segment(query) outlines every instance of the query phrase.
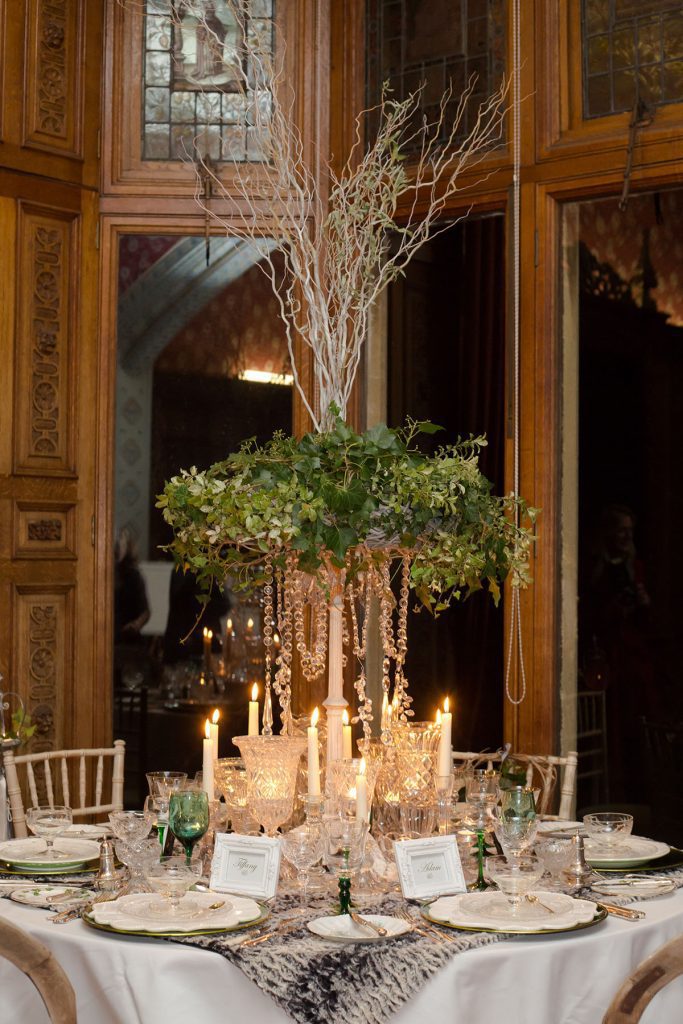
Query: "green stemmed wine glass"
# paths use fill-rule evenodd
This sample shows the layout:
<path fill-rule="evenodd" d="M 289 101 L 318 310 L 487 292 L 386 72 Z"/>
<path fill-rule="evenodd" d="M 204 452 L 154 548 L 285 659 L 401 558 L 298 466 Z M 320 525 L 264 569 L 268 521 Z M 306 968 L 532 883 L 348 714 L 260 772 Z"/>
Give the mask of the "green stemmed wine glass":
<path fill-rule="evenodd" d="M 186 857 L 186 864 L 190 864 L 194 845 L 207 832 L 209 825 L 209 807 L 207 794 L 203 790 L 187 788 L 171 794 L 169 808 L 169 826 L 174 835 L 182 843 Z"/>

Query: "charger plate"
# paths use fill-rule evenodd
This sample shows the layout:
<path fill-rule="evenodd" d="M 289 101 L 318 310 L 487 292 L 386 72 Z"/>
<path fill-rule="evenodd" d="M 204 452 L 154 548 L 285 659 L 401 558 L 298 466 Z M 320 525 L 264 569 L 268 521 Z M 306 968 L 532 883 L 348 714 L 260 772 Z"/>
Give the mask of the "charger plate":
<path fill-rule="evenodd" d="M 35 879 L 58 876 L 84 875 L 82 874 L 94 875 L 98 869 L 91 864 L 84 862 L 80 864 L 73 865 L 69 864 L 64 866 L 60 869 L 53 868 L 49 870 L 43 868 L 33 869 L 19 868 L 15 865 L 11 865 L 4 861 L 0 860 L 0 872 L 4 875 Z"/>
<path fill-rule="evenodd" d="M 594 926 L 605 920 L 607 916 L 607 910 L 600 903 L 596 903 L 594 916 L 589 920 L 576 922 L 563 927 L 547 928 L 517 928 L 506 925 L 501 927 L 495 926 L 488 927 L 478 924 L 454 923 L 433 917 L 430 912 L 431 904 L 421 908 L 421 914 L 430 924 L 459 931 L 477 932 L 526 936 L 540 935 L 545 936 L 567 933 L 586 929 Z M 552 893 L 542 895 L 552 897 Z"/>
<path fill-rule="evenodd" d="M 656 873 L 683 867 L 683 850 L 670 846 L 670 851 L 654 860 L 628 867 L 600 864 L 589 862 L 600 875 L 624 874 Z"/>
<path fill-rule="evenodd" d="M 262 924 L 271 915 L 268 907 L 258 901 L 259 915 L 251 920 L 237 923 L 229 927 L 207 928 L 201 928 L 193 930 L 175 930 L 162 931 L 158 930 L 150 931 L 142 929 L 130 929 L 97 922 L 91 911 L 83 914 L 81 919 L 87 926 L 96 930 L 117 935 L 125 935 L 148 938 L 176 938 L 231 933 L 254 928 Z M 222 894 L 211 894 L 218 896 Z"/>

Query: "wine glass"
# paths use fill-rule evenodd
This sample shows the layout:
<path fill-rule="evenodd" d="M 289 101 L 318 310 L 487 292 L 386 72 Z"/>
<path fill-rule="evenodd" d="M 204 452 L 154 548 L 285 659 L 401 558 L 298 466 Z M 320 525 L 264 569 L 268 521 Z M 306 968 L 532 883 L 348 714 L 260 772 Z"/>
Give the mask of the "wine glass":
<path fill-rule="evenodd" d="M 209 806 L 208 797 L 205 791 L 188 787 L 182 790 L 171 793 L 169 805 L 169 826 L 174 835 L 182 843 L 186 857 L 186 864 L 190 865 L 193 849 L 198 840 L 207 832 L 209 825 Z"/>
<path fill-rule="evenodd" d="M 53 806 L 38 806 L 28 808 L 26 812 L 26 821 L 29 829 L 37 836 L 45 838 L 46 846 L 46 857 L 50 860 L 57 860 L 68 858 L 69 854 L 58 851 L 54 847 L 54 839 L 60 835 L 72 824 L 73 819 L 72 808 L 61 805 Z"/>
<path fill-rule="evenodd" d="M 309 879 L 309 871 L 321 857 L 323 849 L 323 841 L 319 827 L 306 823 L 294 830 L 284 833 L 281 837 L 282 851 L 285 857 L 299 873 L 299 887 L 301 891 L 301 912 L 303 913 L 307 905 L 307 898 Z"/>
<path fill-rule="evenodd" d="M 490 823 L 490 813 L 498 800 L 499 790 L 499 773 L 488 769 L 472 769 L 465 774 L 466 800 L 470 810 L 467 816 L 468 823 L 477 829 L 485 829 Z"/>
<path fill-rule="evenodd" d="M 491 856 L 486 858 L 485 865 L 485 870 L 490 880 L 494 882 L 507 899 L 512 916 L 518 915 L 523 897 L 533 889 L 544 873 L 543 864 L 533 855 L 521 855 L 510 859 L 500 856 Z"/>

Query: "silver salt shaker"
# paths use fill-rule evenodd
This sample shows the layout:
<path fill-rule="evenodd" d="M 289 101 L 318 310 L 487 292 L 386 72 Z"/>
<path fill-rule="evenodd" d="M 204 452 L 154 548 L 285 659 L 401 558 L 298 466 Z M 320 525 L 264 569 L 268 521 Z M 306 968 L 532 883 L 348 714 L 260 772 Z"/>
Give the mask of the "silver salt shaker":
<path fill-rule="evenodd" d="M 115 866 L 115 857 L 113 843 L 110 838 L 104 837 L 100 843 L 100 851 L 99 868 L 95 882 L 97 888 L 102 891 L 112 891 L 117 888 L 118 880 L 118 875 Z"/>

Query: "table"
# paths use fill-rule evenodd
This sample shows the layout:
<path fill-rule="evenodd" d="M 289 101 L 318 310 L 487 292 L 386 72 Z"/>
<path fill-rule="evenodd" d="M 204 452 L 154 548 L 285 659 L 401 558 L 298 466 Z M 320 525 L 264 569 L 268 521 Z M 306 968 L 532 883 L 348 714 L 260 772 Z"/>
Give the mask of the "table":
<path fill-rule="evenodd" d="M 611 918 L 594 929 L 562 937 L 516 939 L 458 954 L 391 1018 L 392 1024 L 424 1024 L 424 1020 L 452 1024 L 485 1024 L 496 1019 L 504 1024 L 600 1024 L 605 1010 L 623 979 L 650 953 L 683 931 L 683 889 L 673 894 L 637 905 L 646 912 L 646 919 L 634 923 Z M 111 936 L 97 933 L 79 921 L 62 926 L 51 925 L 48 913 L 0 899 L 0 914 L 48 944 L 64 968 L 77 992 L 79 1024 L 228 1024 L 249 1021 L 259 1024 L 284 1024 L 288 1019 L 275 1003 L 218 954 L 164 941 Z M 7 962 L 0 960 L 0 1024 L 45 1024 L 47 1016 L 30 983 Z M 683 977 L 661 992 L 645 1013 L 642 1024 L 681 1024 L 683 1000 Z"/>

